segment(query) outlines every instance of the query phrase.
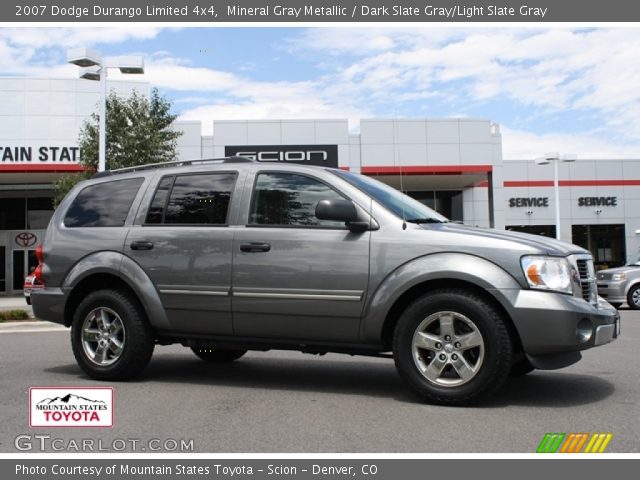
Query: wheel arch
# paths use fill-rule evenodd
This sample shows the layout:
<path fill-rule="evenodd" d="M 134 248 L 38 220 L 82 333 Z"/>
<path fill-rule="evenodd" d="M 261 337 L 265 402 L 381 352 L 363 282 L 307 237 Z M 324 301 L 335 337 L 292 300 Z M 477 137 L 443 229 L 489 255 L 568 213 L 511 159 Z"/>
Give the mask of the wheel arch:
<path fill-rule="evenodd" d="M 107 288 L 117 289 L 126 292 L 141 305 L 151 326 L 155 328 L 169 328 L 169 323 L 158 293 L 151 280 L 140 266 L 130 258 L 118 252 L 99 252 L 82 259 L 69 271 L 63 284 L 63 290 L 68 291 L 64 312 L 65 325 L 70 326 L 73 317 L 73 313 L 84 297 L 91 291 Z"/>
<path fill-rule="evenodd" d="M 497 265 L 483 258 L 468 254 L 458 253 L 442 253 L 421 257 L 401 266 L 385 278 L 376 289 L 367 305 L 361 327 L 361 335 L 364 340 L 375 342 L 381 342 L 386 346 L 390 346 L 393 332 L 399 316 L 415 299 L 432 291 L 443 288 L 456 288 L 474 292 L 489 302 L 503 317 L 513 339 L 515 349 L 523 349 L 518 331 L 509 312 L 521 287 L 514 277 Z"/>
<path fill-rule="evenodd" d="M 508 312 L 500 302 L 488 291 L 470 281 L 457 279 L 439 279 L 435 280 L 429 280 L 414 286 L 405 291 L 394 303 L 386 315 L 382 328 L 381 334 L 382 342 L 385 346 L 391 346 L 394 332 L 396 326 L 399 318 L 402 313 L 409 305 L 422 296 L 426 295 L 430 292 L 443 289 L 458 289 L 471 292 L 481 297 L 495 308 L 504 320 L 511 337 L 514 343 L 514 353 L 523 352 L 523 347 L 518 332 Z"/>

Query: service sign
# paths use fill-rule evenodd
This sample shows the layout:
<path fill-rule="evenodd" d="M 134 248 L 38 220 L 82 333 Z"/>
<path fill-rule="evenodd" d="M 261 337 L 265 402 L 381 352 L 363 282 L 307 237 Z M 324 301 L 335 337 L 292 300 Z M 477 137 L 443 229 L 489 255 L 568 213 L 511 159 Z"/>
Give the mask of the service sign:
<path fill-rule="evenodd" d="M 240 156 L 249 158 L 261 162 L 278 162 L 291 163 L 338 168 L 338 149 L 337 145 L 247 145 L 245 146 L 225 146 L 225 156 Z"/>
<path fill-rule="evenodd" d="M 54 427 L 113 427 L 113 388 L 109 387 L 31 387 L 29 391 L 29 424 L 31 428 Z"/>

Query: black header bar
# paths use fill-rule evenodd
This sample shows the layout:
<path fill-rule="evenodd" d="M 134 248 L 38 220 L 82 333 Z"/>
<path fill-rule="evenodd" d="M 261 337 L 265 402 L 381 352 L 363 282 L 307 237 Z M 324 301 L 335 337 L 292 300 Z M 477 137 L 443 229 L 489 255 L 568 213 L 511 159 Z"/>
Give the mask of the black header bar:
<path fill-rule="evenodd" d="M 415 22 L 419 23 L 454 22 L 533 22 L 537 23 L 564 22 L 640 22 L 640 3 L 628 0 L 469 0 L 465 1 L 449 0 L 227 0 L 91 0 L 8 0 L 0 3 L 0 22 L 142 22 L 219 23 L 258 23 L 353 22 L 357 23 L 374 22 Z"/>

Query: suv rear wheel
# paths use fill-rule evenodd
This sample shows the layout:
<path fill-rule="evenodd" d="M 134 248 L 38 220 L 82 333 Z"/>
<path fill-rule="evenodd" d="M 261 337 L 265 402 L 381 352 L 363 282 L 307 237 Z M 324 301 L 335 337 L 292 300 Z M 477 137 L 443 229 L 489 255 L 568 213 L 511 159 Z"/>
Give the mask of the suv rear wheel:
<path fill-rule="evenodd" d="M 192 347 L 191 349 L 198 357 L 207 362 L 216 363 L 220 363 L 231 362 L 240 358 L 247 352 L 247 350 L 235 349 L 206 348 L 198 348 Z"/>
<path fill-rule="evenodd" d="M 155 336 L 147 321 L 146 316 L 139 304 L 127 294 L 118 290 L 99 290 L 89 294 L 79 305 L 75 311 L 72 323 L 71 340 L 74 355 L 79 365 L 91 378 L 102 380 L 122 380 L 131 378 L 140 374 L 150 361 L 155 345 Z"/>
<path fill-rule="evenodd" d="M 402 314 L 394 331 L 393 348 L 395 364 L 400 374 L 410 387 L 429 402 L 448 405 L 462 405 L 471 404 L 489 396 L 502 386 L 509 374 L 512 363 L 512 341 L 503 319 L 500 314 L 491 304 L 475 293 L 457 289 L 443 289 L 424 295 L 411 304 Z"/>

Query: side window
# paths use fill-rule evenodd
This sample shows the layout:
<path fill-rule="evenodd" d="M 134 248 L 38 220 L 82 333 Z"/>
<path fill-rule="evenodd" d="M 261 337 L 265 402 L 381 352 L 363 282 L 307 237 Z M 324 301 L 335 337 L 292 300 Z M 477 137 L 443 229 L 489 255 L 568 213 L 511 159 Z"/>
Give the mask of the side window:
<path fill-rule="evenodd" d="M 146 223 L 157 224 L 163 223 L 164 212 L 169 192 L 174 180 L 175 176 L 168 176 L 163 178 L 162 178 L 158 185 L 156 192 L 149 208 L 147 216 Z"/>
<path fill-rule="evenodd" d="M 64 220 L 65 227 L 96 227 L 123 226 L 136 194 L 143 182 L 143 178 L 132 178 L 123 180 L 118 180 L 91 185 L 84 188 L 76 197 L 67 211 Z"/>
<path fill-rule="evenodd" d="M 232 192 L 236 177 L 235 173 L 216 173 L 212 174 L 181 175 L 174 177 L 166 177 L 161 180 L 149 208 L 146 223 L 153 224 L 223 225 L 227 223 L 227 216 Z"/>
<path fill-rule="evenodd" d="M 320 220 L 315 217 L 315 209 L 318 202 L 324 199 L 344 198 L 325 184 L 306 175 L 283 173 L 260 173 L 257 179 L 253 196 L 249 223 L 255 225 L 307 226 L 344 227 L 344 223 Z"/>

